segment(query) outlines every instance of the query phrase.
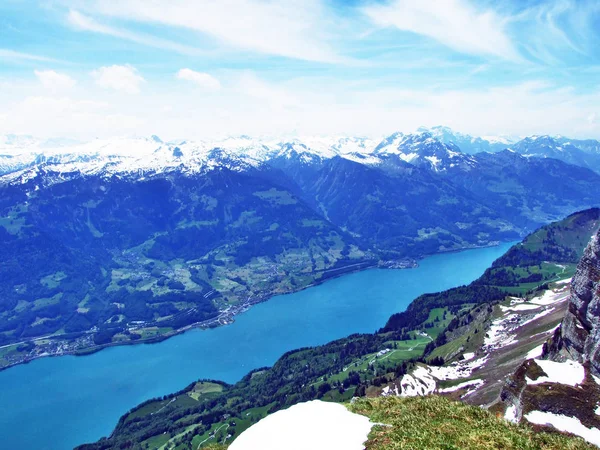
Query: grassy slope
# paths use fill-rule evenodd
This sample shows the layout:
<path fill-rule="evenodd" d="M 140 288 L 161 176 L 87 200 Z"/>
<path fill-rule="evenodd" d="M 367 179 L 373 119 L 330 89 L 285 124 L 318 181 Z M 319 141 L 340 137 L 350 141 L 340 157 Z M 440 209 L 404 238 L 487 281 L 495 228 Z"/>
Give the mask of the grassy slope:
<path fill-rule="evenodd" d="M 406 329 L 413 329 L 426 321 L 430 311 L 435 308 L 452 306 L 456 308 L 468 303 L 477 304 L 501 301 L 508 294 L 524 294 L 547 282 L 567 277 L 572 273 L 578 260 L 591 236 L 600 227 L 600 209 L 594 208 L 573 214 L 562 220 L 543 227 L 526 237 L 523 242 L 514 246 L 503 256 L 494 262 L 491 268 L 487 270 L 481 278 L 468 285 L 437 293 L 422 295 L 410 304 L 406 311 L 392 315 L 383 329 L 387 331 Z"/>
<path fill-rule="evenodd" d="M 578 438 L 574 438 L 556 433 L 538 432 L 525 425 L 514 425 L 480 408 L 466 405 L 437 396 L 404 399 L 393 397 L 370 399 L 362 399 L 349 406 L 350 410 L 367 416 L 374 422 L 392 426 L 376 426 L 370 434 L 365 447 L 369 450 L 426 449 L 553 449 L 591 449 L 595 447 Z"/>
<path fill-rule="evenodd" d="M 373 428 L 365 445 L 367 450 L 426 449 L 516 449 L 520 450 L 565 449 L 575 450 L 596 448 L 579 438 L 551 432 L 538 432 L 529 426 L 512 424 L 480 408 L 470 406 L 438 396 L 431 396 L 420 398 L 393 398 L 361 399 L 349 405 L 351 411 L 367 416 L 375 423 L 384 424 Z M 225 445 L 211 444 L 206 450 L 227 450 Z"/>
<path fill-rule="evenodd" d="M 526 237 L 522 242 L 512 247 L 508 252 L 493 263 L 492 267 L 487 270 L 477 283 L 498 287 L 505 291 L 515 294 L 522 295 L 544 283 L 573 276 L 576 265 L 589 241 L 590 237 L 597 231 L 600 225 L 600 209 L 594 208 L 589 210 L 575 213 L 562 220 L 542 227 Z"/>

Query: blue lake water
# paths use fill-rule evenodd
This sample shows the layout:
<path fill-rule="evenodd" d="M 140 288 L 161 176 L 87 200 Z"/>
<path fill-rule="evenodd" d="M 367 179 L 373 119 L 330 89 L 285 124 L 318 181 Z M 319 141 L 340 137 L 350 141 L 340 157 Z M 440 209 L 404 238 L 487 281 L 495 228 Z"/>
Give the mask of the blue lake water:
<path fill-rule="evenodd" d="M 0 448 L 12 449 L 62 450 L 109 435 L 121 415 L 142 401 L 179 390 L 197 379 L 206 378 L 235 382 L 252 369 L 273 364 L 280 355 L 295 348 L 321 344 L 356 332 L 372 332 L 384 325 L 390 314 L 404 310 L 415 297 L 426 292 L 434 292 L 468 283 L 482 274 L 492 261 L 504 253 L 511 244 L 503 244 L 497 247 L 431 256 L 421 261 L 418 268 L 407 270 L 374 269 L 347 275 L 297 293 L 275 297 L 238 316 L 234 324 L 206 331 L 194 330 L 156 344 L 115 347 L 84 357 L 67 356 L 41 359 L 0 372 Z"/>

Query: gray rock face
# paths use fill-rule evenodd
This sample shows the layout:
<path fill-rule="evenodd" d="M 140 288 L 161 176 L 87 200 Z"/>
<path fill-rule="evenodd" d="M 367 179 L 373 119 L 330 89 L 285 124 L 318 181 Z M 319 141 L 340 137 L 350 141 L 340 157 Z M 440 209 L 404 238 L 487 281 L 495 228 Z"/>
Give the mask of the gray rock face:
<path fill-rule="evenodd" d="M 557 330 L 548 352 L 548 358 L 560 361 L 567 359 L 572 359 L 584 363 L 590 362 L 592 372 L 596 375 L 600 375 L 600 232 L 593 236 L 580 261 L 571 285 L 571 294 L 568 311 L 561 325 Z"/>

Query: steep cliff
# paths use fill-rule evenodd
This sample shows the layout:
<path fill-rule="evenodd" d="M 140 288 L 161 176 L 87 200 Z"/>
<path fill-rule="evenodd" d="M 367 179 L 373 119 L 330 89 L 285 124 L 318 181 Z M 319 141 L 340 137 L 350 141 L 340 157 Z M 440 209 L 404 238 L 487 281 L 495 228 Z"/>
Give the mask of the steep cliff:
<path fill-rule="evenodd" d="M 557 330 L 548 348 L 547 358 L 556 361 L 564 361 L 570 359 L 584 364 L 589 362 L 591 371 L 596 376 L 600 375 L 600 232 L 594 235 L 584 253 L 571 284 L 571 294 L 567 313 L 561 325 Z"/>
<path fill-rule="evenodd" d="M 502 391 L 501 398 L 504 403 L 505 417 L 511 421 L 518 422 L 524 419 L 533 424 L 552 427 L 578 435 L 600 447 L 600 380 L 598 376 L 600 372 L 600 231 L 593 235 L 577 267 L 576 273 L 572 279 L 567 311 L 564 318 L 552 337 L 544 346 L 543 355 L 538 359 L 527 359 L 507 381 Z"/>

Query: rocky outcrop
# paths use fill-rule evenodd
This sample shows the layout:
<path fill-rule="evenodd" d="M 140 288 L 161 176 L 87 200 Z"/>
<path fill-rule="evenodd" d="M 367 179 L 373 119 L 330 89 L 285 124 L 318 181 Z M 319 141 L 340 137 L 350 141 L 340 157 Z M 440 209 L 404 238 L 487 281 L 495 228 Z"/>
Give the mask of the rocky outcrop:
<path fill-rule="evenodd" d="M 525 420 L 537 426 L 551 426 L 556 429 L 576 434 L 593 443 L 600 446 L 600 354 L 600 231 L 593 236 L 577 266 L 576 273 L 572 280 L 568 308 L 564 318 L 551 339 L 545 344 L 542 359 L 527 359 L 506 382 L 501 394 L 505 418 L 515 422 Z"/>
<path fill-rule="evenodd" d="M 568 311 L 561 325 L 556 331 L 554 336 L 548 347 L 546 358 L 557 361 L 563 361 L 570 359 L 583 363 L 589 363 L 593 375 L 600 375 L 600 231 L 593 236 L 578 265 L 576 273 L 572 281 Z"/>

